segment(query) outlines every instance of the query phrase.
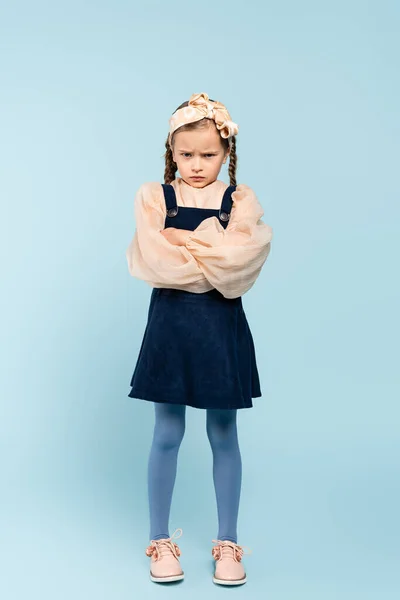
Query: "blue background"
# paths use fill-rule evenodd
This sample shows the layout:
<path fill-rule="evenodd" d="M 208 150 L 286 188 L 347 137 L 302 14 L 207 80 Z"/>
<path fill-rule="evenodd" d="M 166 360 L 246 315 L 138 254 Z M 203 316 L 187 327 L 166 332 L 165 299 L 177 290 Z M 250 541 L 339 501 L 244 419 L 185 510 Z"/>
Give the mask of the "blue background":
<path fill-rule="evenodd" d="M 163 181 L 165 142 L 170 114 L 193 93 L 204 92 L 226 104 L 239 129 L 237 179 L 255 189 L 274 234 L 271 253 L 256 284 L 242 300 L 255 340 L 263 392 L 253 409 L 238 414 L 244 473 L 237 540 L 253 552 L 244 558 L 249 583 L 231 592 L 249 598 L 348 600 L 399 597 L 399 285 L 398 271 L 399 213 L 399 4 L 394 1 L 245 1 L 159 2 L 89 1 L 16 1 L 0 8 L 0 151 L 2 320 L 0 433 L 1 505 L 1 595 L 5 598 L 82 598 L 117 599 L 149 597 L 216 597 L 224 592 L 212 583 L 211 540 L 217 535 L 217 517 L 204 412 L 188 409 L 186 434 L 181 449 L 169 531 L 182 526 L 180 544 L 186 580 L 165 590 L 149 581 L 146 469 L 153 425 L 153 405 L 126 397 L 144 329 L 151 287 L 128 274 L 125 251 L 134 233 L 133 203 L 135 191 L 144 181 Z M 228 182 L 226 166 L 219 176 Z"/>

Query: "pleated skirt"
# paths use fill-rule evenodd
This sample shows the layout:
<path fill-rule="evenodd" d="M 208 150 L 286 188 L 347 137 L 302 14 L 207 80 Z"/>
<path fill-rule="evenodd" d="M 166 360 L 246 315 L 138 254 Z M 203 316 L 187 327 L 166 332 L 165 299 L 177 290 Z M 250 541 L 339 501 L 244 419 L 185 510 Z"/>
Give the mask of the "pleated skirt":
<path fill-rule="evenodd" d="M 147 322 L 135 368 L 131 380 L 129 397 L 156 402 L 185 405 L 201 409 L 232 409 L 249 408 L 253 407 L 252 398 L 261 397 L 260 382 L 253 339 L 242 304 L 242 298 L 227 299 L 215 289 L 205 293 L 198 294 L 171 288 L 153 288 L 149 306 Z"/>

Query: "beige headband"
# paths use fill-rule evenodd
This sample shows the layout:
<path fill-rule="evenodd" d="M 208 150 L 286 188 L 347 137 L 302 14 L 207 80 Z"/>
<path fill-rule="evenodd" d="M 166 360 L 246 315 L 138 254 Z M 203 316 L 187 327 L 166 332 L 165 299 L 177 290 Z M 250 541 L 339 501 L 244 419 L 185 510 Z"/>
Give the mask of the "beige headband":
<path fill-rule="evenodd" d="M 210 101 L 209 97 L 206 93 L 192 94 L 189 101 L 189 105 L 179 109 L 172 115 L 169 121 L 170 128 L 168 140 L 170 145 L 173 132 L 180 127 L 185 124 L 198 121 L 204 118 L 213 119 L 220 133 L 221 137 L 230 139 L 233 135 L 237 135 L 238 131 L 238 125 L 232 121 L 228 111 L 224 105 L 217 101 Z"/>

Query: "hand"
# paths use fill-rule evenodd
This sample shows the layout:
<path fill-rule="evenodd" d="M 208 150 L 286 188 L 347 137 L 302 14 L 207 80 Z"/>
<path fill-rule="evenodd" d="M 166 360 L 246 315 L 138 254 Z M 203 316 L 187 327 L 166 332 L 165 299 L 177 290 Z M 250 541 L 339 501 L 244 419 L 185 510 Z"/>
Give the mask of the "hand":
<path fill-rule="evenodd" d="M 183 246 L 185 245 L 188 237 L 191 232 L 190 230 L 181 229 L 177 228 L 169 227 L 160 232 L 166 238 L 168 242 L 174 245 Z"/>

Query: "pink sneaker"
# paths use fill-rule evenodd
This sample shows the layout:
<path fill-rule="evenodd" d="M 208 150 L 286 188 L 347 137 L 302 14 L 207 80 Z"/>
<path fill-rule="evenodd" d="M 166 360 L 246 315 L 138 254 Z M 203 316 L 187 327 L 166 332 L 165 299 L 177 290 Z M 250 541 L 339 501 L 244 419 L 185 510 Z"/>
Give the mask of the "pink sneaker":
<path fill-rule="evenodd" d="M 215 572 L 213 578 L 214 583 L 225 585 L 240 585 L 246 583 L 247 580 L 245 571 L 241 560 L 244 553 L 243 547 L 228 540 L 211 540 L 217 545 L 212 548 L 212 554 L 216 562 Z M 247 553 L 251 555 L 251 551 Z"/>
<path fill-rule="evenodd" d="M 177 529 L 170 538 L 164 538 L 157 540 L 151 540 L 149 545 L 145 551 L 147 556 L 151 557 L 150 574 L 150 579 L 154 582 L 168 582 L 177 581 L 183 579 L 184 575 L 178 558 L 181 554 L 179 547 L 173 540 L 173 538 L 178 539 L 183 533 L 182 529 Z M 178 532 L 181 532 L 177 535 L 174 535 Z"/>

